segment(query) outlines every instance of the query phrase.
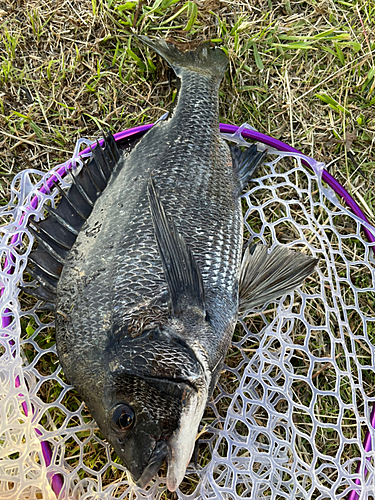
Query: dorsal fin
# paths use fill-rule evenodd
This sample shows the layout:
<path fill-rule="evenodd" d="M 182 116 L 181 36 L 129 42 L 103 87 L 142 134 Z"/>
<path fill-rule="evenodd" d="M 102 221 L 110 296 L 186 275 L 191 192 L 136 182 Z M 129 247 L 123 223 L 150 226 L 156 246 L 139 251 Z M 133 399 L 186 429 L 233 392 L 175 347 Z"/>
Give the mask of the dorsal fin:
<path fill-rule="evenodd" d="M 57 281 L 61 274 L 65 258 L 73 245 L 81 228 L 89 216 L 97 199 L 106 187 L 114 167 L 121 156 L 121 151 L 117 146 L 113 137 L 110 133 L 105 139 L 103 148 L 98 142 L 92 152 L 92 156 L 77 175 L 72 174 L 73 181 L 67 193 L 56 184 L 62 199 L 56 209 L 45 207 L 49 215 L 46 219 L 37 222 L 31 219 L 28 223 L 28 228 L 38 242 L 38 247 L 30 253 L 26 271 L 39 282 L 38 288 L 30 288 L 22 287 L 22 290 L 39 299 L 46 300 L 51 309 L 55 298 Z"/>

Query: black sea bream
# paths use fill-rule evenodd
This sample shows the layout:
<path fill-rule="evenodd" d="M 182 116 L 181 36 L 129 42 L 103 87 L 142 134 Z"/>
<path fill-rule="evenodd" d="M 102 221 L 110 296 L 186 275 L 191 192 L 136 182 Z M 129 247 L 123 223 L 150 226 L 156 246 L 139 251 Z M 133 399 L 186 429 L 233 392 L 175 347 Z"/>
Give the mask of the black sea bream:
<path fill-rule="evenodd" d="M 31 222 L 30 229 L 40 244 L 30 257 L 31 272 L 41 285 L 33 294 L 55 305 L 57 350 L 64 372 L 86 403 L 103 434 L 113 446 L 139 486 L 145 487 L 167 461 L 167 488 L 174 492 L 181 482 L 193 451 L 200 420 L 220 374 L 239 313 L 273 299 L 295 288 L 314 270 L 316 260 L 280 247 L 269 253 L 263 245 L 249 247 L 242 257 L 242 219 L 240 192 L 264 157 L 254 145 L 244 152 L 228 146 L 219 134 L 218 91 L 227 63 L 225 52 L 205 44 L 193 51 L 184 53 L 165 41 L 139 37 L 169 63 L 180 81 L 177 103 L 171 116 L 148 131 L 127 156 L 121 154 L 111 137 L 107 138 L 105 149 L 96 146 L 91 162 L 74 179 L 73 185 L 67 194 L 61 191 L 62 201 L 57 209 L 49 209 L 51 215 L 41 223 Z"/>

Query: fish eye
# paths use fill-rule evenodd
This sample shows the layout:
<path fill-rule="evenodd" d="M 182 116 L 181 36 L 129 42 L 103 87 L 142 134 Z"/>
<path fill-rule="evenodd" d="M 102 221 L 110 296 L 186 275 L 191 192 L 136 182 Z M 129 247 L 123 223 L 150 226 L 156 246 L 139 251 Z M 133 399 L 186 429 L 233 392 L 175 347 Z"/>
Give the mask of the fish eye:
<path fill-rule="evenodd" d="M 118 429 L 122 431 L 126 431 L 130 429 L 133 425 L 135 420 L 135 416 L 134 412 L 131 407 L 125 404 L 121 403 L 114 408 L 112 415 L 112 421 Z"/>

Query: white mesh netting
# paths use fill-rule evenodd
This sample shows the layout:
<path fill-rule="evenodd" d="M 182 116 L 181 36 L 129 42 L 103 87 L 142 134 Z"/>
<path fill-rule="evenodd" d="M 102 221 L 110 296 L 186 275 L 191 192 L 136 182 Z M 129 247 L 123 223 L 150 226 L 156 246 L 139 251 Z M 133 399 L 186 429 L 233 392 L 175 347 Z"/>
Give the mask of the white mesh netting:
<path fill-rule="evenodd" d="M 370 415 L 375 399 L 375 322 L 373 245 L 367 242 L 362 232 L 360 220 L 343 207 L 321 183 L 319 178 L 302 165 L 300 158 L 272 155 L 273 161 L 265 164 L 243 199 L 246 240 L 261 241 L 269 246 L 286 245 L 321 258 L 317 272 L 296 292 L 266 306 L 262 312 L 252 311 L 238 324 L 226 362 L 226 368 L 202 421 L 198 467 L 190 466 L 177 494 L 178 498 L 234 499 L 240 497 L 256 499 L 340 499 L 356 488 L 354 480 L 360 478 L 362 485 L 357 489 L 361 499 L 369 498 L 374 490 L 374 452 L 364 450 L 363 443 L 367 431 L 373 439 L 375 433 L 370 424 Z M 44 217 L 43 205 L 57 203 L 57 189 L 49 190 L 46 184 L 57 168 L 46 175 L 32 169 L 17 174 L 12 183 L 10 204 L 2 209 L 1 274 L 1 312 L 3 320 L 0 357 L 0 499 L 55 498 L 51 485 L 61 490 L 59 498 L 87 499 L 176 498 L 176 494 L 166 493 L 165 479 L 156 479 L 144 492 L 131 483 L 124 468 L 109 445 L 103 440 L 85 405 L 64 377 L 56 355 L 52 313 L 37 311 L 36 300 L 20 293 L 17 284 L 28 280 L 24 271 L 33 240 L 26 227 L 27 217 Z M 69 176 L 58 177 L 61 187 L 69 187 Z M 31 201 L 37 195 L 37 207 L 32 208 Z"/>

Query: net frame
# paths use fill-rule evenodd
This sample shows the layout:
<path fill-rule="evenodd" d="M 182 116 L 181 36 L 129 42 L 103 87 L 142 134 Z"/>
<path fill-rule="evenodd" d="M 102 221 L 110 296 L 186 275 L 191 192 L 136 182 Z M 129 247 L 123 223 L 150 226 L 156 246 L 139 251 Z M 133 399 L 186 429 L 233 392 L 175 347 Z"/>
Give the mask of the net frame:
<path fill-rule="evenodd" d="M 261 142 L 269 147 L 270 151 L 275 150 L 279 155 L 283 151 L 300 157 L 303 164 L 314 171 L 320 182 L 320 187 L 328 199 L 335 201 L 333 193 L 322 186 L 321 180 L 325 181 L 335 193 L 342 197 L 351 210 L 363 223 L 363 230 L 367 238 L 371 243 L 375 243 L 375 237 L 372 226 L 358 205 L 344 188 L 323 168 L 323 164 L 319 163 L 295 149 L 280 141 L 255 131 L 242 127 L 220 124 L 220 131 L 228 137 L 231 136 L 236 143 L 240 135 L 248 139 Z M 90 156 L 90 146 L 83 151 L 79 152 L 81 144 L 79 140 L 72 159 L 64 164 L 45 180 L 40 190 L 44 194 L 48 194 L 56 181 L 64 185 L 64 178 L 75 163 L 80 162 L 79 158 Z M 114 137 L 117 142 L 129 137 L 142 136 L 153 124 L 141 126 L 118 133 Z M 60 474 L 50 474 L 52 491 L 57 495 L 61 492 L 63 483 Z M 47 466 L 51 463 L 52 452 L 47 442 L 42 441 L 41 445 L 43 457 Z M 8 327 L 12 322 L 12 316 L 9 310 L 2 310 L 2 327 Z M 4 269 L 6 273 L 12 273 L 12 259 L 11 255 L 5 258 Z M 371 434 L 368 430 L 363 444 L 365 451 L 371 451 Z M 360 489 L 352 489 L 347 496 L 348 500 L 358 500 L 360 493 Z M 26 417 L 33 410 L 27 399 L 21 403 Z M 15 386 L 26 392 L 25 387 L 22 383 L 19 375 L 15 375 Z M 20 243 L 19 234 L 14 234 L 10 241 L 11 245 L 16 246 Z M 370 425 L 375 429 L 375 404 L 371 412 Z M 363 476 L 366 476 L 367 468 L 358 462 L 357 472 L 363 471 Z M 39 201 L 36 195 L 31 202 L 31 208 L 36 209 Z M 361 478 L 356 478 L 354 483 L 361 486 Z M 36 428 L 37 435 L 42 436 L 41 432 Z M 90 141 L 82 140 L 88 144 L 95 144 Z M 2 297 L 5 291 L 5 286 L 1 290 Z M 27 192 L 27 186 L 24 187 Z"/>

